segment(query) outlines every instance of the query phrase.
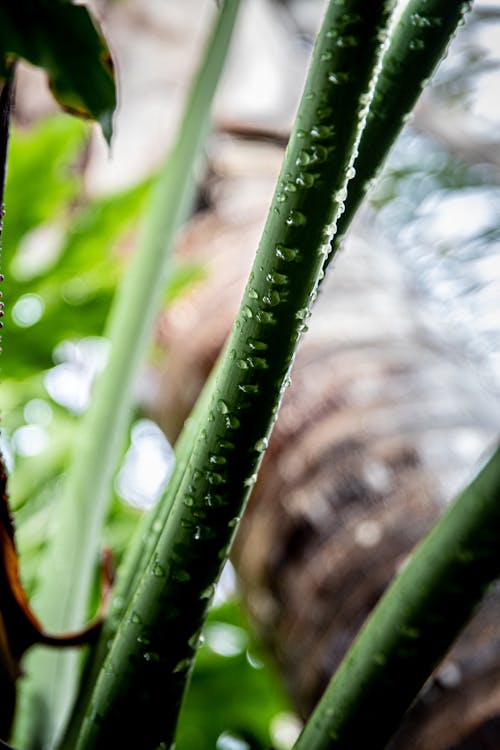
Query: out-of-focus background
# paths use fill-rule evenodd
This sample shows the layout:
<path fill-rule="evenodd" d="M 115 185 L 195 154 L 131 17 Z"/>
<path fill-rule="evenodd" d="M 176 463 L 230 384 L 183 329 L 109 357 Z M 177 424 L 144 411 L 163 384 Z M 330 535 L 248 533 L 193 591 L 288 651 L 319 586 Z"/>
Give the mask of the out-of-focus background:
<path fill-rule="evenodd" d="M 178 750 L 239 750 L 270 746 L 287 749 L 368 611 L 416 542 L 468 478 L 499 432 L 500 396 L 500 3 L 480 0 L 474 8 L 400 138 L 327 279 L 295 366 L 275 433 L 233 554 L 240 584 L 230 563 L 223 574 L 181 724 Z M 198 0 L 100 0 L 93 5 L 113 52 L 118 73 L 120 102 L 111 153 L 97 131 L 57 111 L 41 73 L 25 65 L 20 69 L 7 191 L 3 259 L 6 312 L 2 360 L 2 449 L 13 472 L 10 491 L 17 522 L 23 577 L 30 591 L 36 586 L 36 559 L 43 547 L 79 415 L 88 405 L 92 380 L 106 362 L 107 344 L 101 333 L 114 287 L 132 250 L 148 188 L 174 137 L 184 99 L 216 9 L 215 2 Z M 323 0 L 245 0 L 220 90 L 193 214 L 179 238 L 175 266 L 148 360 L 137 384 L 137 412 L 119 473 L 105 541 L 119 557 L 141 512 L 154 504 L 173 467 L 173 443 L 229 330 L 258 241 L 301 91 Z M 432 680 L 392 746 L 424 749 L 499 747 L 500 645 L 498 592 L 493 592 L 476 621 Z"/>

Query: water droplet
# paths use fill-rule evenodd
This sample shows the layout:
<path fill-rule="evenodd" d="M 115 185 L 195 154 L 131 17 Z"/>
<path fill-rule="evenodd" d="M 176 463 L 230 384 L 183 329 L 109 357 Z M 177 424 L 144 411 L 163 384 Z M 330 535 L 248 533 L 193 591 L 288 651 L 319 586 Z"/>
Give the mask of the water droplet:
<path fill-rule="evenodd" d="M 358 46 L 359 42 L 358 37 L 351 35 L 346 35 L 342 36 L 338 36 L 336 40 L 336 45 L 341 48 L 350 48 Z"/>
<path fill-rule="evenodd" d="M 254 299 L 258 299 L 259 297 L 257 290 L 255 288 L 251 288 L 248 290 L 248 294 L 249 298 Z"/>
<path fill-rule="evenodd" d="M 264 351 L 268 349 L 268 344 L 265 342 L 257 339 L 251 338 L 247 338 L 247 344 L 250 349 L 256 351 Z"/>
<path fill-rule="evenodd" d="M 247 487 L 251 487 L 256 483 L 257 479 L 257 474 L 253 474 L 251 475 L 245 479 L 244 484 Z"/>
<path fill-rule="evenodd" d="M 209 459 L 210 463 L 218 465 L 222 465 L 227 464 L 227 458 L 219 454 L 211 454 Z"/>
<path fill-rule="evenodd" d="M 240 422 L 238 418 L 236 416 L 228 414 L 225 419 L 226 427 L 229 429 L 236 429 L 240 427 Z"/>
<path fill-rule="evenodd" d="M 304 149 L 300 151 L 296 160 L 296 165 L 299 166 L 306 166 L 310 164 L 311 160 L 311 153 Z"/>
<path fill-rule="evenodd" d="M 162 565 L 157 561 L 155 561 L 151 569 L 151 572 L 153 576 L 158 577 L 164 577 L 166 576 L 166 572 Z"/>
<path fill-rule="evenodd" d="M 242 392 L 249 394 L 255 394 L 259 392 L 259 385 L 257 384 L 241 384 L 240 383 L 239 388 Z"/>
<path fill-rule="evenodd" d="M 268 439 L 265 437 L 256 442 L 255 444 L 255 448 L 259 453 L 265 451 L 268 445 Z"/>
<path fill-rule="evenodd" d="M 317 125 L 312 127 L 310 133 L 313 138 L 320 139 L 326 139 L 332 137 L 334 133 L 334 129 L 333 125 Z"/>
<path fill-rule="evenodd" d="M 331 72 L 328 77 L 329 82 L 335 85 L 340 85 L 347 84 L 350 79 L 350 73 L 343 71 L 337 71 L 335 72 Z"/>
<path fill-rule="evenodd" d="M 307 131 L 303 130 L 304 129 L 299 129 L 297 132 L 297 137 L 301 139 L 307 137 Z"/>
<path fill-rule="evenodd" d="M 204 499 L 205 503 L 210 507 L 218 507 L 222 505 L 224 499 L 222 495 L 210 491 L 205 494 Z"/>
<path fill-rule="evenodd" d="M 159 654 L 155 652 L 151 651 L 147 651 L 143 653 L 143 659 L 148 662 L 151 663 L 158 663 L 160 660 Z"/>
<path fill-rule="evenodd" d="M 253 313 L 250 307 L 248 306 L 244 306 L 242 310 L 242 315 L 248 319 L 250 319 L 253 317 Z"/>
<path fill-rule="evenodd" d="M 103 717 L 102 716 L 96 709 L 92 709 L 89 716 L 90 721 L 98 725 L 101 725 L 103 721 Z"/>
<path fill-rule="evenodd" d="M 113 599 L 112 604 L 113 609 L 118 610 L 118 611 L 122 610 L 125 604 L 125 600 L 123 596 L 118 596 Z"/>
<path fill-rule="evenodd" d="M 238 524 L 240 520 L 240 518 L 239 516 L 235 516 L 234 518 L 229 521 L 228 526 L 230 528 L 235 528 Z"/>
<path fill-rule="evenodd" d="M 313 152 L 314 163 L 322 163 L 326 161 L 331 151 L 333 151 L 333 147 L 326 147 L 322 145 L 316 145 Z"/>
<path fill-rule="evenodd" d="M 289 280 L 287 275 L 280 273 L 276 271 L 270 271 L 266 276 L 266 280 L 278 286 L 286 285 Z"/>
<path fill-rule="evenodd" d="M 201 592 L 200 597 L 202 599 L 211 599 L 214 593 L 214 586 L 215 585 L 211 584 L 208 586 Z"/>
<path fill-rule="evenodd" d="M 137 643 L 141 644 L 142 645 L 146 645 L 146 646 L 150 644 L 150 638 L 144 633 L 140 633 L 137 637 L 136 639 Z"/>
<path fill-rule="evenodd" d="M 360 14 L 354 13 L 346 13 L 341 16 L 340 21 L 343 27 L 350 25 L 356 24 L 363 20 L 363 18 Z"/>
<path fill-rule="evenodd" d="M 188 639 L 188 645 L 189 645 L 191 649 L 196 650 L 201 643 L 200 644 L 201 638 L 200 633 L 197 632 Z"/>
<path fill-rule="evenodd" d="M 136 624 L 142 624 L 142 619 L 138 612 L 134 610 L 131 614 L 129 620 L 131 623 Z"/>
<path fill-rule="evenodd" d="M 162 521 L 158 519 L 156 520 L 155 520 L 152 526 L 152 531 L 156 533 L 158 533 L 162 530 L 163 526 Z"/>
<path fill-rule="evenodd" d="M 299 320 L 303 320 L 307 318 L 309 314 L 309 312 L 308 308 L 300 308 L 295 314 L 295 318 Z"/>
<path fill-rule="evenodd" d="M 188 495 L 189 496 L 185 496 L 184 500 L 184 504 L 188 507 L 192 507 L 194 504 L 194 499 L 192 496 Z"/>
<path fill-rule="evenodd" d="M 271 289 L 262 297 L 263 304 L 273 307 L 277 306 L 281 300 L 279 292 Z M 266 321 L 261 321 L 264 322 Z"/>
<path fill-rule="evenodd" d="M 321 54 L 320 58 L 322 62 L 326 62 L 330 61 L 333 57 L 333 54 L 329 49 Z"/>
<path fill-rule="evenodd" d="M 249 369 L 248 368 L 249 366 L 247 361 L 244 359 L 238 359 L 236 363 L 237 367 L 243 370 Z"/>
<path fill-rule="evenodd" d="M 347 178 L 349 180 L 355 177 L 356 173 L 355 167 L 351 166 L 349 167 L 348 167 L 345 173 Z"/>
<path fill-rule="evenodd" d="M 231 441 L 220 439 L 217 443 L 218 448 L 222 450 L 234 450 L 235 446 Z"/>
<path fill-rule="evenodd" d="M 189 668 L 191 663 L 191 659 L 190 658 L 186 658 L 181 660 L 174 666 L 173 673 L 177 673 L 187 671 Z"/>
<path fill-rule="evenodd" d="M 424 40 L 420 39 L 411 39 L 408 46 L 410 50 L 417 51 L 421 51 L 425 49 L 425 44 Z"/>
<path fill-rule="evenodd" d="M 318 175 L 308 172 L 300 172 L 296 179 L 297 184 L 303 187 L 309 188 L 313 187 Z"/>
<path fill-rule="evenodd" d="M 260 322 L 264 324 L 270 324 L 275 323 L 275 319 L 273 314 L 271 312 L 260 310 L 257 314 L 256 316 L 259 321 Z"/>
<path fill-rule="evenodd" d="M 211 485 L 219 485 L 224 483 L 224 478 L 222 474 L 215 472 L 207 472 L 206 477 L 208 481 Z"/>
<path fill-rule="evenodd" d="M 298 249 L 285 246 L 281 244 L 277 244 L 275 248 L 275 255 L 280 259 L 286 262 L 290 262 L 296 260 L 298 253 Z"/>
<path fill-rule="evenodd" d="M 262 357 L 251 356 L 247 358 L 249 366 L 255 369 L 268 369 L 269 365 L 266 359 Z"/>
<path fill-rule="evenodd" d="M 334 200 L 338 203 L 343 203 L 345 200 L 347 196 L 347 188 L 345 185 L 344 187 L 338 190 L 334 193 Z"/>
<path fill-rule="evenodd" d="M 440 26 L 442 23 L 442 19 L 438 17 L 425 16 L 421 14 L 417 13 L 412 13 L 410 16 L 410 21 L 412 25 L 418 28 L 429 28 L 433 26 Z"/>
<path fill-rule="evenodd" d="M 229 410 L 229 408 L 227 404 L 224 400 L 220 399 L 217 403 L 217 407 L 219 411 L 222 415 L 224 415 L 228 414 Z"/>
<path fill-rule="evenodd" d="M 279 192 L 277 195 L 277 196 L 276 200 L 281 203 L 285 202 L 287 200 L 287 196 L 285 192 Z"/>

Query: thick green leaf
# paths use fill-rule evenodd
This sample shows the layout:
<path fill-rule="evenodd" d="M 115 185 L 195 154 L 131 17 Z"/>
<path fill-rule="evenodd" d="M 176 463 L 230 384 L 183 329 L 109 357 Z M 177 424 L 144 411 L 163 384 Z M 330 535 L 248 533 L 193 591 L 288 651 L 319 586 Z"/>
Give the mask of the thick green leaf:
<path fill-rule="evenodd" d="M 69 112 L 99 121 L 105 136 L 109 142 L 112 132 L 112 117 L 116 102 L 116 95 L 111 57 L 105 42 L 93 22 L 86 8 L 74 5 L 66 0 L 3 0 L 0 6 L 0 78 L 6 75 L 6 61 L 20 57 L 47 71 L 53 92 L 62 107 Z"/>

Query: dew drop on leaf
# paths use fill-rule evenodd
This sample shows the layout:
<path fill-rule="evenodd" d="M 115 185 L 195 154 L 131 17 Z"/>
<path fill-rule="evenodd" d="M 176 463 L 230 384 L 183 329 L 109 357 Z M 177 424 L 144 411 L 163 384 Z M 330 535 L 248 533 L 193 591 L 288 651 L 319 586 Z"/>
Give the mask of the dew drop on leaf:
<path fill-rule="evenodd" d="M 262 452 L 265 451 L 268 445 L 268 439 L 266 438 L 262 438 L 255 443 L 255 448 L 258 452 Z"/>
<path fill-rule="evenodd" d="M 229 408 L 227 404 L 224 400 L 220 399 L 217 403 L 217 407 L 219 412 L 223 415 L 224 415 L 228 414 L 229 410 Z"/>
<path fill-rule="evenodd" d="M 285 246 L 286 245 L 278 244 L 275 248 L 275 255 L 280 259 L 286 262 L 290 262 L 296 260 L 298 253 L 298 249 Z"/>
<path fill-rule="evenodd" d="M 301 212 L 296 210 L 291 210 L 288 216 L 286 221 L 287 225 L 296 227 L 303 226 L 307 223 L 307 219 L 305 215 Z"/>

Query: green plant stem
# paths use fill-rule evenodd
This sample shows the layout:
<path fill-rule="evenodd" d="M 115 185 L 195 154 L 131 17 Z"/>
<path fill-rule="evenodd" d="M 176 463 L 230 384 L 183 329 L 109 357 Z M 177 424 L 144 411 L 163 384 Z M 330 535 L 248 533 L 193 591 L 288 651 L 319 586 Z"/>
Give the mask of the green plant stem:
<path fill-rule="evenodd" d="M 199 415 L 204 413 L 211 391 L 210 385 L 215 380 L 212 375 L 198 401 L 195 409 L 187 421 L 176 445 L 174 473 L 169 481 L 169 502 L 160 503 L 142 518 L 117 574 L 117 582 L 113 592 L 110 610 L 105 620 L 98 643 L 89 656 L 75 706 L 65 735 L 59 750 L 74 750 L 78 736 L 94 686 L 109 649 L 109 644 L 116 634 L 122 617 L 152 556 L 161 531 L 168 520 L 176 490 L 178 489 L 186 471 L 189 453 L 199 428 Z"/>
<path fill-rule="evenodd" d="M 189 98 L 177 140 L 155 187 L 139 244 L 113 306 L 107 328 L 111 349 L 108 366 L 94 388 L 91 407 L 84 417 L 79 444 L 65 484 L 64 493 L 56 507 L 56 524 L 37 592 L 36 607 L 45 626 L 58 630 L 79 627 L 87 616 L 90 594 L 95 575 L 103 525 L 111 496 L 111 482 L 123 444 L 133 405 L 133 385 L 151 337 L 151 333 L 168 274 L 170 251 L 176 231 L 190 210 L 196 187 L 195 171 L 209 127 L 210 107 L 226 54 L 240 0 L 228 0 L 223 6 L 206 56 Z M 64 722 L 74 697 L 79 668 L 79 655 L 44 651 L 38 651 L 29 660 L 29 678 L 25 689 L 29 701 L 22 714 L 27 726 L 19 726 L 18 744 L 24 748 L 30 747 L 33 718 L 42 704 L 45 721 L 40 743 L 50 747 Z"/>
<path fill-rule="evenodd" d="M 339 248 L 351 222 L 365 195 L 371 186 L 378 171 L 419 97 L 446 51 L 449 43 L 472 3 L 453 0 L 410 0 L 391 33 L 389 45 L 382 58 L 382 64 L 369 110 L 365 127 L 360 140 L 358 155 L 354 164 L 357 173 L 350 182 L 344 212 L 338 222 L 337 232 L 332 243 L 332 250 L 325 262 L 325 269 L 330 264 Z"/>
<path fill-rule="evenodd" d="M 383 0 L 367 4 L 359 0 L 349 0 L 344 3 L 330 2 L 318 41 L 306 87 L 266 226 L 237 320 L 217 374 L 217 380 L 205 422 L 196 437 L 183 478 L 171 497 L 169 488 L 163 500 L 172 510 L 101 671 L 77 746 L 78 750 L 119 746 L 124 742 L 140 745 L 145 750 L 170 746 L 207 606 L 261 460 L 287 379 L 296 345 L 306 322 L 336 221 L 341 209 L 367 107 L 391 6 Z"/>
<path fill-rule="evenodd" d="M 485 467 L 458 498 L 416 550 L 408 563 L 382 598 L 333 678 L 324 695 L 295 745 L 294 750 L 348 750 L 365 747 L 376 750 L 384 747 L 427 679 L 471 616 L 488 587 L 500 574 L 500 559 L 498 542 L 500 535 L 500 449 L 497 449 Z"/>

